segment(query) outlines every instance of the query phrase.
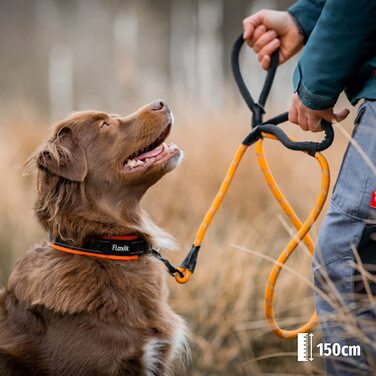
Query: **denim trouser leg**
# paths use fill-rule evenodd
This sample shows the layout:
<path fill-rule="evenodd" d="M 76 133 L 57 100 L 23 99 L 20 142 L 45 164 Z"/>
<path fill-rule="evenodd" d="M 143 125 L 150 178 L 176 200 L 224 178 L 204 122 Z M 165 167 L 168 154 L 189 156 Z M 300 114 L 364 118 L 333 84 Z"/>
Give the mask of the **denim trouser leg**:
<path fill-rule="evenodd" d="M 321 227 L 313 264 L 314 280 L 316 288 L 315 296 L 316 306 L 323 334 L 323 342 L 352 346 L 361 345 L 361 356 L 354 356 L 325 358 L 325 366 L 327 374 L 331 376 L 338 375 L 344 376 L 351 375 L 371 375 L 374 370 L 371 364 L 375 356 L 376 319 L 375 310 L 370 299 L 366 299 L 360 304 L 359 296 L 354 293 L 355 258 L 354 249 L 361 255 L 363 249 L 358 245 L 364 243 L 363 238 L 367 228 L 374 226 L 374 219 L 376 215 L 376 210 L 370 206 L 371 197 L 376 188 L 376 176 L 368 165 L 371 161 L 376 167 L 376 102 L 365 102 L 360 108 L 353 135 L 354 139 L 370 160 L 367 163 L 353 144 L 348 147 L 334 191 L 329 210 Z M 369 238 L 367 256 L 362 262 L 376 264 L 376 239 Z"/>

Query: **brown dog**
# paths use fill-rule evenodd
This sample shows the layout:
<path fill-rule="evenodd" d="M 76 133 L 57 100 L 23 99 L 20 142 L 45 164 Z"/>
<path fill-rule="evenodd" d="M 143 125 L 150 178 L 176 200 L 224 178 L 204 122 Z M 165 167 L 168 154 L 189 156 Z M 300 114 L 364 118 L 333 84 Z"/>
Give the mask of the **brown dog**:
<path fill-rule="evenodd" d="M 160 261 L 149 254 L 131 257 L 126 261 L 64 252 L 54 249 L 46 242 L 32 248 L 17 263 L 9 279 L 7 288 L 0 294 L 0 375 L 73 375 L 166 375 L 175 360 L 182 357 L 186 350 L 186 327 L 184 321 L 172 311 L 167 302 L 168 294 L 165 283 L 166 271 Z M 72 253 L 92 238 L 117 239 L 118 235 L 144 239 L 145 243 L 158 248 L 172 247 L 171 237 L 156 226 L 138 204 L 147 189 L 179 163 L 182 153 L 176 146 L 163 143 L 170 131 L 173 117 L 164 102 L 157 101 L 126 117 L 98 112 L 78 112 L 54 127 L 52 137 L 38 149 L 25 165 L 28 171 L 38 168 L 38 193 L 35 209 L 38 220 L 51 235 L 52 241 L 59 239 Z"/>

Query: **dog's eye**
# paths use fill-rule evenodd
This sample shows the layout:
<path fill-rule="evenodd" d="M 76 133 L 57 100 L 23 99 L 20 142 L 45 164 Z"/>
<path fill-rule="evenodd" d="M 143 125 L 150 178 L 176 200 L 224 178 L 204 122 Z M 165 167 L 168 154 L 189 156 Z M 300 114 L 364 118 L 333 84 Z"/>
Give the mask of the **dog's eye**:
<path fill-rule="evenodd" d="M 111 125 L 107 122 L 105 121 L 104 120 L 100 126 L 100 128 L 106 128 L 110 126 Z"/>

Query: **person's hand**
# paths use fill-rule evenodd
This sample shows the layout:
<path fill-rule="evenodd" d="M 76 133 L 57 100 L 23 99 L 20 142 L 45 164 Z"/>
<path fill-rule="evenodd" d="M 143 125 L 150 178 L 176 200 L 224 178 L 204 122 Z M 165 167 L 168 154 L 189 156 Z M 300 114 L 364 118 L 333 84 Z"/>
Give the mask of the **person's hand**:
<path fill-rule="evenodd" d="M 325 110 L 313 110 L 305 106 L 296 93 L 293 97 L 292 103 L 289 110 L 289 121 L 300 126 L 302 130 L 307 131 L 317 132 L 322 131 L 321 124 L 322 119 L 334 124 L 343 121 L 350 113 L 349 109 L 345 108 L 340 111 L 335 113 L 333 107 Z"/>
<path fill-rule="evenodd" d="M 299 51 L 303 46 L 303 37 L 299 31 L 297 26 L 291 15 L 287 12 L 268 10 L 262 10 L 248 17 L 243 20 L 243 24 L 244 32 L 243 37 L 248 43 L 258 54 L 258 59 L 263 69 L 268 70 L 269 68 L 271 56 L 276 49 L 280 48 L 279 59 L 280 64 L 285 62 Z"/>

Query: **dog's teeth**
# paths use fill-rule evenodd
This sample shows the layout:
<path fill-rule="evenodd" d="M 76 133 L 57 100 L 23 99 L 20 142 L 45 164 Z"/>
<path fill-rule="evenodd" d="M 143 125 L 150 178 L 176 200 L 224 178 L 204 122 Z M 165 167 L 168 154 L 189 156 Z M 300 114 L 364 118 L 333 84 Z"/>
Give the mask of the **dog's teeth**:
<path fill-rule="evenodd" d="M 139 164 L 137 163 L 138 161 L 134 159 L 130 159 L 132 160 L 128 160 L 127 165 L 127 166 L 132 168 L 137 166 Z"/>
<path fill-rule="evenodd" d="M 131 159 L 127 161 L 126 165 L 129 167 L 134 167 L 135 165 L 135 160 L 133 159 Z"/>
<path fill-rule="evenodd" d="M 127 161 L 126 166 L 131 168 L 139 166 L 144 164 L 145 162 L 141 160 L 134 159 L 130 159 L 128 160 Z"/>

